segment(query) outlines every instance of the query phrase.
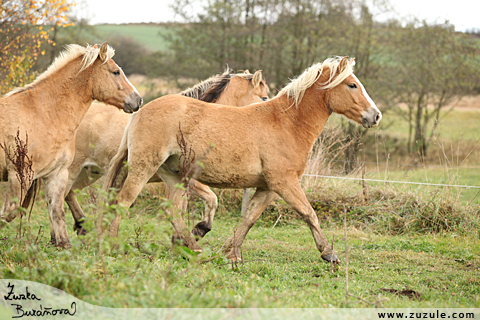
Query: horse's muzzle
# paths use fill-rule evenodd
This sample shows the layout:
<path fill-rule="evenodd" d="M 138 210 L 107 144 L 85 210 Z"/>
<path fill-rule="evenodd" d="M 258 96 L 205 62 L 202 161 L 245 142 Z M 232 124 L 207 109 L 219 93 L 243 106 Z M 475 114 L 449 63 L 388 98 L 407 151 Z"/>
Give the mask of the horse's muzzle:
<path fill-rule="evenodd" d="M 133 92 L 124 102 L 123 111 L 127 113 L 132 113 L 138 111 L 141 106 L 143 102 L 142 98 L 137 92 Z"/>
<path fill-rule="evenodd" d="M 382 118 L 382 113 L 376 109 L 372 108 L 365 112 L 362 121 L 362 126 L 366 128 L 370 128 L 374 127 L 378 125 Z"/>

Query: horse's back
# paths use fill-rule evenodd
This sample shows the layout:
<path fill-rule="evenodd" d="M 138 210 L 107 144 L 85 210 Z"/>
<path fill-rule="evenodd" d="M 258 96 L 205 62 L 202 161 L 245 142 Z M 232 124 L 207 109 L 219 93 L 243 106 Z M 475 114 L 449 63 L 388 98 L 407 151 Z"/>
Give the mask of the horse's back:
<path fill-rule="evenodd" d="M 204 163 L 205 168 L 198 180 L 213 186 L 224 187 L 265 186 L 261 173 L 261 150 L 263 135 L 259 130 L 262 123 L 255 115 L 257 111 L 255 106 L 241 108 L 207 103 L 181 96 L 165 96 L 151 102 L 143 107 L 138 113 L 129 130 L 129 155 L 133 154 L 140 159 L 153 156 L 158 157 L 159 161 L 167 161 L 166 165 L 174 172 L 178 166 L 178 157 L 171 157 L 191 149 L 194 153 L 196 158 Z M 182 138 L 186 144 L 183 151 L 179 143 Z M 243 176 L 237 172 L 245 172 Z"/>

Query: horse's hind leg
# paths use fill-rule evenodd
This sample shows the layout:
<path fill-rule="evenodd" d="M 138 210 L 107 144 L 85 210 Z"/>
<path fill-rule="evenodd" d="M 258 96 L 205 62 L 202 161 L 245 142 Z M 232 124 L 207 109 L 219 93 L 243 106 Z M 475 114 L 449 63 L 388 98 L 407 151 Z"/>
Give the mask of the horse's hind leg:
<path fill-rule="evenodd" d="M 72 214 L 74 221 L 74 231 L 76 231 L 78 235 L 86 235 L 86 231 L 83 226 L 84 220 L 86 217 L 82 209 L 79 204 L 75 194 L 74 190 L 80 190 L 94 183 L 99 178 L 91 179 L 83 165 L 84 158 L 80 158 L 78 159 L 74 159 L 74 161 L 70 166 L 68 170 L 69 172 L 69 178 L 67 184 L 65 201 L 67 204 Z"/>
<path fill-rule="evenodd" d="M 205 201 L 205 215 L 202 221 L 196 224 L 192 232 L 197 238 L 201 238 L 212 229 L 212 226 L 215 212 L 218 206 L 218 202 L 217 197 L 215 194 L 208 186 L 204 185 L 193 179 L 189 182 L 189 186 L 194 194 L 195 194 L 201 198 Z"/>
<path fill-rule="evenodd" d="M 240 253 L 240 249 L 243 242 L 248 232 L 258 219 L 263 211 L 272 200 L 277 196 L 275 192 L 258 188 L 250 201 L 244 216 L 241 221 L 234 233 L 234 237 L 229 239 L 223 251 L 226 253 L 228 259 L 237 260 L 241 259 Z"/>
<path fill-rule="evenodd" d="M 70 190 L 67 195 L 65 199 L 66 202 L 71 212 L 74 219 L 74 231 L 76 231 L 78 236 L 79 235 L 85 235 L 87 231 L 83 228 L 83 224 L 85 216 L 85 215 L 78 202 L 74 192 Z"/>

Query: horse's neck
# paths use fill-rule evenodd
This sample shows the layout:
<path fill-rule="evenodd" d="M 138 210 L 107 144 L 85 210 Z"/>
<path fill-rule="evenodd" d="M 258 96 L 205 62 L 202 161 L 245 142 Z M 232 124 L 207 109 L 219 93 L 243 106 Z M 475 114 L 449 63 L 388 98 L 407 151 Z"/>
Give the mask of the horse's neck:
<path fill-rule="evenodd" d="M 228 86 L 223 90 L 218 98 L 215 103 L 218 104 L 233 106 L 245 106 L 240 101 L 248 92 L 249 86 L 245 87 L 244 82 L 241 83 L 235 82 L 232 83 L 232 79 Z"/>
<path fill-rule="evenodd" d="M 280 114 L 291 123 L 295 131 L 295 136 L 305 142 L 309 145 L 313 146 L 323 129 L 331 113 L 328 107 L 327 101 L 328 99 L 328 92 L 319 90 L 312 87 L 307 89 L 301 101 L 298 106 L 294 105 L 293 99 L 289 98 L 285 95 L 278 97 L 279 101 L 276 105 L 281 110 Z"/>
<path fill-rule="evenodd" d="M 233 106 L 237 106 L 238 100 L 234 95 L 229 92 L 224 91 L 220 96 L 215 102 L 217 104 Z"/>
<path fill-rule="evenodd" d="M 37 95 L 43 96 L 48 99 L 50 99 L 48 104 L 50 107 L 42 110 L 53 120 L 62 124 L 63 127 L 69 131 L 75 131 L 88 110 L 93 101 L 92 92 L 92 84 L 90 80 L 91 67 L 78 74 L 79 66 L 79 61 L 74 61 L 59 70 L 35 86 L 35 91 L 37 91 Z"/>

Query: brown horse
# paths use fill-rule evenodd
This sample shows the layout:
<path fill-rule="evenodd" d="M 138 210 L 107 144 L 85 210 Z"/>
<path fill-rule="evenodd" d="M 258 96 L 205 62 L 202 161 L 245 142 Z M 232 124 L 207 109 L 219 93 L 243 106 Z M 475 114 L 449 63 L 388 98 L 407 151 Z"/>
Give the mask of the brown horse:
<path fill-rule="evenodd" d="M 165 181 L 168 194 L 175 208 L 182 208 L 185 201 L 182 197 L 182 191 L 174 186 L 182 180 L 179 173 L 179 157 L 181 151 L 176 138 L 180 133 L 179 124 L 188 146 L 200 156 L 213 142 L 215 146 L 202 159 L 203 169 L 196 179 L 202 183 L 219 188 L 234 188 L 257 187 L 256 191 L 234 235 L 226 244 L 225 251 L 229 259 L 240 259 L 239 250 L 247 233 L 260 216 L 263 210 L 278 194 L 300 215 L 310 228 L 317 247 L 323 260 L 339 262 L 321 229 L 316 215 L 300 185 L 299 179 L 304 171 L 309 153 L 332 111 L 341 114 L 367 128 L 377 126 L 381 118 L 381 113 L 367 94 L 363 86 L 353 73 L 354 61 L 344 57 L 330 59 L 312 66 L 288 85 L 272 100 L 239 108 L 213 105 L 179 96 L 165 96 L 152 104 L 148 104 L 137 114 L 128 131 L 128 162 L 131 167 L 117 200 L 126 207 L 130 206 L 150 177 L 156 172 Z M 176 233 L 190 249 L 201 251 L 195 239 L 191 236 L 178 210 L 172 210 L 172 222 Z M 112 185 L 114 176 L 110 171 L 105 185 Z M 118 159 L 111 172 L 122 165 L 122 159 Z M 114 232 L 118 225 L 113 223 L 110 230 Z"/>
<path fill-rule="evenodd" d="M 95 99 L 115 106 L 129 113 L 137 111 L 142 103 L 142 99 L 136 90 L 127 79 L 122 71 L 111 58 L 115 51 L 105 43 L 100 47 L 71 45 L 55 60 L 51 66 L 32 83 L 24 87 L 13 90 L 0 99 L 0 141 L 9 150 L 16 148 L 15 139 L 17 132 L 21 138 L 28 136 L 28 155 L 32 162 L 33 178 L 22 187 L 12 162 L 8 160 L 4 153 L 0 151 L 0 171 L 2 180 L 8 180 L 8 187 L 0 218 L 9 222 L 17 216 L 19 206 L 27 207 L 38 185 L 35 181 L 41 178 L 45 186 L 45 192 L 48 203 L 52 237 L 58 246 L 66 247 L 70 245 L 65 225 L 63 203 L 65 190 L 68 178 L 68 170 L 74 155 L 75 131 L 92 103 Z M 20 199 L 22 192 L 27 195 L 24 199 Z M 3 220 L 0 224 L 0 230 L 4 225 Z"/>
<path fill-rule="evenodd" d="M 108 171 L 109 164 L 119 148 L 124 130 L 128 123 L 131 116 L 117 109 L 107 105 L 100 104 L 88 110 L 77 131 L 75 145 L 75 157 L 69 169 L 69 177 L 66 200 L 75 220 L 75 228 L 80 235 L 85 232 L 81 227 L 85 216 L 75 197 L 74 190 L 79 190 L 94 183 Z M 268 87 L 262 79 L 261 70 L 252 74 L 247 71 L 233 75 L 232 70 L 228 69 L 222 74 L 216 75 L 180 93 L 180 95 L 194 98 L 202 101 L 235 106 L 242 106 L 268 99 Z M 211 229 L 214 215 L 217 207 L 217 197 L 208 187 L 192 180 L 191 184 L 193 193 L 201 197 L 206 202 L 204 220 L 198 224 L 194 231 L 196 235 L 203 236 Z M 161 182 L 157 174 L 150 178 L 150 182 Z"/>

